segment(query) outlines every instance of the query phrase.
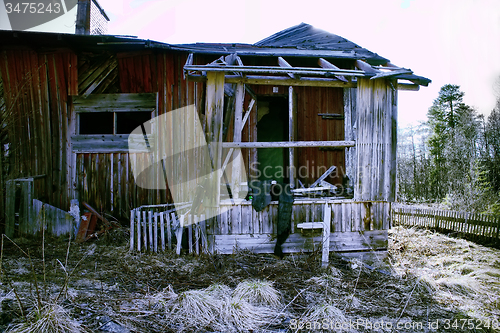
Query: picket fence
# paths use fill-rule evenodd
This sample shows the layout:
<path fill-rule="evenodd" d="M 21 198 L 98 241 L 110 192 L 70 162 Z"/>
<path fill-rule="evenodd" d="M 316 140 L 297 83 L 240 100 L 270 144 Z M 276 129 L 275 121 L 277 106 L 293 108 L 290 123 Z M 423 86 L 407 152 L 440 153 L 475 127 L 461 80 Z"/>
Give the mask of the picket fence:
<path fill-rule="evenodd" d="M 483 214 L 423 208 L 418 208 L 411 206 L 393 205 L 392 214 L 392 220 L 394 225 L 400 225 L 414 227 L 431 228 L 439 231 L 456 233 L 474 239 L 479 239 L 492 242 L 498 244 L 500 243 L 499 235 L 500 229 L 500 218 L 496 218 L 492 216 Z"/>

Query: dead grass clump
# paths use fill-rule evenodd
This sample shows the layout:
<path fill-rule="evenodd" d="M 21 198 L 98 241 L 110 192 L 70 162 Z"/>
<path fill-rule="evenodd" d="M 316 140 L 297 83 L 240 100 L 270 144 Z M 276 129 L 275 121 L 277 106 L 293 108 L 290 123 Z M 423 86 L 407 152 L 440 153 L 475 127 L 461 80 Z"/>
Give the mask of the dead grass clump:
<path fill-rule="evenodd" d="M 167 325 L 176 331 L 182 332 L 202 329 L 229 332 L 243 332 L 261 329 L 266 325 L 279 325 L 285 313 L 279 313 L 280 296 L 277 290 L 273 288 L 271 282 L 253 280 L 240 283 L 234 291 L 226 285 L 220 284 L 214 284 L 204 289 L 196 290 L 190 290 L 176 294 L 170 285 L 161 292 L 149 297 L 150 300 L 154 300 L 156 309 L 160 308 L 166 316 Z"/>
<path fill-rule="evenodd" d="M 232 289 L 229 287 L 225 285 L 221 284 L 213 284 L 205 289 L 207 293 L 211 296 L 219 299 L 223 299 L 230 296 L 232 293 Z"/>
<path fill-rule="evenodd" d="M 305 329 L 309 332 L 315 332 L 327 330 L 331 331 L 340 332 L 346 331 L 343 327 L 347 320 L 342 310 L 337 307 L 333 302 L 324 302 L 310 307 L 298 321 L 300 323 L 304 323 L 309 327 L 299 327 L 294 331 L 296 332 L 301 329 Z"/>
<path fill-rule="evenodd" d="M 174 299 L 170 307 L 167 307 L 167 317 L 180 332 L 192 330 L 194 328 L 210 328 L 218 325 L 214 325 L 219 315 L 222 305 L 219 299 L 213 297 L 203 289 L 204 290 L 189 290 L 181 293 Z"/>
<path fill-rule="evenodd" d="M 254 305 L 241 298 L 232 297 L 230 298 L 226 298 L 221 309 L 222 326 L 225 330 L 241 332 L 255 331 L 265 326 L 280 324 L 280 314 L 275 309 Z"/>
<path fill-rule="evenodd" d="M 54 333 L 74 333 L 87 332 L 79 323 L 71 319 L 65 309 L 61 306 L 57 304 L 47 304 L 41 309 L 36 308 L 36 309 L 27 315 L 26 322 L 18 324 L 7 331 L 10 333 L 45 333 L 49 332 Z"/>
<path fill-rule="evenodd" d="M 481 288 L 480 284 L 477 280 L 472 277 L 465 275 L 467 276 L 461 276 L 441 278 L 435 281 L 438 286 L 444 288 L 453 293 L 461 294 L 466 296 L 471 294 L 475 294 L 481 292 Z"/>
<path fill-rule="evenodd" d="M 245 280 L 237 285 L 233 293 L 233 298 L 243 300 L 255 305 L 262 305 L 267 306 L 272 308 L 276 308 L 280 307 L 281 303 L 281 297 L 278 291 L 273 287 L 273 283 L 268 281 L 260 280 Z"/>

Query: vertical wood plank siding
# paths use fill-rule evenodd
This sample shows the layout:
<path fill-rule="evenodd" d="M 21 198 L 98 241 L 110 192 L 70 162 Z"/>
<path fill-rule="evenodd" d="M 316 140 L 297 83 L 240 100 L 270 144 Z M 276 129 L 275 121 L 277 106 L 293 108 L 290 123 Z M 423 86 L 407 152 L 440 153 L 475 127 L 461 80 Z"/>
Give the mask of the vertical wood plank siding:
<path fill-rule="evenodd" d="M 34 196 L 52 205 L 66 209 L 69 208 L 69 204 L 71 189 L 68 185 L 71 160 L 67 158 L 68 139 L 66 134 L 69 124 L 69 119 L 68 115 L 71 111 L 71 107 L 68 103 L 68 95 L 77 93 L 77 58 L 75 54 L 66 50 L 42 53 L 26 48 L 17 48 L 0 50 L 0 70 L 4 86 L 4 96 L 6 103 L 6 112 L 4 120 L 7 126 L 8 139 L 10 143 L 9 154 L 11 161 L 11 172 L 8 178 L 17 178 L 41 175 L 46 175 L 34 181 Z"/>
<path fill-rule="evenodd" d="M 355 183 L 355 200 L 361 200 L 365 201 L 374 200 L 395 201 L 395 186 L 397 130 L 396 126 L 397 112 L 397 91 L 391 88 L 389 81 L 382 79 L 373 80 L 358 78 L 357 97 L 357 138 L 356 143 L 357 165 L 357 175 Z"/>
<path fill-rule="evenodd" d="M 297 141 L 329 141 L 344 140 L 344 120 L 340 119 L 324 119 L 318 115 L 319 113 L 344 115 L 343 98 L 343 88 L 298 87 L 293 88 L 297 94 Z M 342 185 L 342 177 L 345 173 L 345 154 L 344 150 L 325 150 L 318 148 L 297 148 L 298 160 L 298 169 L 300 172 L 300 167 L 308 171 L 305 176 L 299 174 L 298 177 L 304 184 L 309 185 L 315 181 L 331 166 L 336 166 L 338 170 L 325 180 L 337 186 Z"/>
<path fill-rule="evenodd" d="M 331 201 L 331 222 L 330 251 L 347 252 L 377 250 L 387 250 L 387 232 L 390 215 L 389 215 L 391 203 L 387 202 L 377 202 Z M 250 250 L 259 253 L 273 253 L 277 228 L 277 203 L 273 202 L 261 212 L 256 212 L 249 201 L 234 207 L 212 219 L 207 225 L 212 225 L 207 230 L 207 237 L 213 240 L 213 246 L 216 252 L 224 254 L 233 253 L 234 248 Z M 284 253 L 299 252 L 308 252 L 321 249 L 321 230 L 311 231 L 302 231 L 297 225 L 304 222 L 316 222 L 323 221 L 324 209 L 326 200 L 319 200 L 315 201 L 298 201 L 293 203 L 291 234 L 283 245 Z M 223 208 L 224 203 L 220 203 Z"/>
<path fill-rule="evenodd" d="M 317 115 L 322 113 L 344 115 L 344 100 L 342 88 L 304 87 L 293 87 L 297 97 L 297 141 L 327 141 L 344 140 L 344 119 L 325 119 Z M 338 170 L 325 180 L 335 185 L 342 185 L 342 177 L 345 173 L 345 150 L 328 150 L 317 148 L 296 148 L 295 152 L 298 156 L 297 173 L 302 172 L 297 176 L 306 186 L 311 184 L 331 166 L 336 166 Z M 277 93 L 273 93 L 273 87 L 269 85 L 252 85 L 251 87 L 258 96 L 288 96 L 288 88 L 279 85 Z M 246 127 L 256 129 L 258 125 L 256 113 L 254 113 Z M 248 136 L 250 130 L 245 127 L 244 138 L 246 133 L 248 141 L 258 141 L 257 135 Z"/>
<path fill-rule="evenodd" d="M 128 217 L 131 209 L 140 205 L 170 202 L 169 190 L 146 190 L 136 187 L 131 170 L 131 159 L 127 153 L 71 153 L 70 137 L 75 129 L 74 111 L 69 96 L 88 91 L 93 73 L 97 76 L 100 67 L 113 68 L 113 62 L 117 62 L 116 68 L 92 93 L 158 93 L 158 115 L 194 103 L 201 105 L 204 83 L 187 82 L 183 76 L 183 67 L 188 55 L 183 53 L 145 50 L 140 52 L 113 54 L 109 53 L 87 54 L 78 55 L 66 49 L 43 53 L 26 48 L 13 48 L 0 51 L 0 65 L 7 111 L 7 123 L 10 143 L 11 173 L 8 178 L 46 175 L 34 181 L 34 197 L 56 207 L 67 210 L 71 199 L 77 195 L 80 201 L 86 201 L 97 209 L 111 211 L 115 216 Z M 145 163 L 146 155 L 140 154 L 137 163 Z"/>

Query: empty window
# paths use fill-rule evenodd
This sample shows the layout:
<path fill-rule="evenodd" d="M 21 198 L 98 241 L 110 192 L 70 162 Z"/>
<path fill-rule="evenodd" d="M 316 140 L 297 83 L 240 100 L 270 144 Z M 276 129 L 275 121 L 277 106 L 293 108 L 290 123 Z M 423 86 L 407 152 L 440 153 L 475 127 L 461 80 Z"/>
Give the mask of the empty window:
<path fill-rule="evenodd" d="M 79 113 L 79 134 L 82 135 L 129 134 L 143 123 L 151 119 L 152 113 L 145 111 L 133 111 L 129 112 L 93 112 Z M 150 132 L 147 128 L 146 132 Z"/>

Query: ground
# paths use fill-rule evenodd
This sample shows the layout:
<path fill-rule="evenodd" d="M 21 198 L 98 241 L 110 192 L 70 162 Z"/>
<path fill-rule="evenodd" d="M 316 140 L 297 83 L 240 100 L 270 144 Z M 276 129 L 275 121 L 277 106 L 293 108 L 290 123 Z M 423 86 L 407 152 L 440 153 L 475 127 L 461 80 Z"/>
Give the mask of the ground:
<path fill-rule="evenodd" d="M 427 231 L 397 227 L 390 230 L 390 250 L 386 261 L 369 267 L 356 260 L 350 261 L 331 255 L 329 268 L 320 268 L 321 253 L 286 256 L 282 261 L 270 255 L 257 255 L 247 252 L 239 252 L 234 255 L 195 256 L 187 255 L 177 256 L 171 252 L 160 254 L 137 254 L 128 252 L 127 230 L 117 230 L 97 240 L 83 244 L 69 243 L 67 239 L 15 239 L 15 244 L 4 237 L 2 252 L 2 263 L 0 331 L 34 332 L 36 323 L 46 317 L 46 323 L 58 316 L 66 320 L 66 330 L 88 332 L 215 332 L 249 331 L 256 332 L 334 331 L 353 332 L 500 332 L 500 251 Z M 58 331 L 44 328 L 38 331 Z"/>

